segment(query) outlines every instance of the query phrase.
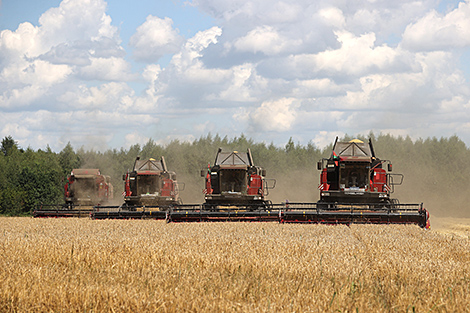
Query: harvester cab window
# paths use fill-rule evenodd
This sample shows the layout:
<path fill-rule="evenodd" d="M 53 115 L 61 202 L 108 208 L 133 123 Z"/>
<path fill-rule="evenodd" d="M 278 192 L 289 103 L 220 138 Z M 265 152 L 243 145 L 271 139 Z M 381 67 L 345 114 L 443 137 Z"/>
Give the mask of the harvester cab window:
<path fill-rule="evenodd" d="M 340 176 L 340 187 L 345 189 L 356 188 L 362 189 L 367 187 L 368 183 L 369 172 L 367 166 L 362 165 L 357 163 L 355 164 L 345 164 L 341 167 Z"/>
<path fill-rule="evenodd" d="M 242 169 L 243 170 L 233 169 L 225 169 L 220 171 L 220 178 L 221 192 L 226 192 L 239 193 L 246 192 L 247 185 L 246 182 L 246 170 Z"/>
<path fill-rule="evenodd" d="M 161 180 L 159 176 L 155 175 L 142 175 L 137 178 L 138 182 L 137 183 L 138 195 L 158 195 L 160 190 Z"/>
<path fill-rule="evenodd" d="M 88 198 L 91 199 L 95 191 L 95 182 L 93 178 L 82 178 L 80 179 L 76 179 L 74 183 L 74 194 L 77 199 L 84 199 Z"/>

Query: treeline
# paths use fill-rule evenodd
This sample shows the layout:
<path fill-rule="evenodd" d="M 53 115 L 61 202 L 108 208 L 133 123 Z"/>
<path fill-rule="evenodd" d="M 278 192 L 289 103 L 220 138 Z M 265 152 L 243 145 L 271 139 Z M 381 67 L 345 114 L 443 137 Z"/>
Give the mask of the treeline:
<path fill-rule="evenodd" d="M 184 203 L 202 203 L 203 197 L 204 179 L 200 177 L 200 171 L 214 162 L 217 149 L 244 151 L 251 149 L 255 164 L 266 168 L 268 178 L 277 180 L 275 189 L 267 196 L 275 203 L 288 199 L 292 201 L 314 202 L 318 200 L 319 173 L 316 168 L 317 160 L 330 155 L 333 142 L 327 147 L 320 149 L 313 144 L 301 145 L 290 139 L 283 147 L 253 141 L 243 135 L 233 138 L 208 135 L 189 143 L 176 140 L 164 146 L 157 144 L 151 139 L 144 145 L 135 144 L 128 149 L 111 149 L 103 152 L 81 149 L 75 150 L 69 142 L 61 152 L 53 152 L 49 147 L 35 151 L 30 148 L 22 149 L 10 135 L 2 140 L 0 150 L 0 214 L 9 215 L 27 215 L 39 204 L 63 203 L 63 187 L 66 178 L 73 168 L 99 168 L 102 174 L 111 176 L 114 187 L 116 204 L 122 203 L 122 195 L 123 187 L 122 176 L 127 170 L 131 170 L 137 156 L 145 158 L 164 156 L 169 169 L 176 172 L 179 182 L 184 182 L 186 188 L 180 193 Z M 404 203 L 423 202 L 433 215 L 470 216 L 470 211 L 467 207 L 470 202 L 467 184 L 470 170 L 467 164 L 470 160 L 470 151 L 458 137 L 421 139 L 414 141 L 407 137 L 395 137 L 388 135 L 371 135 L 356 137 L 365 141 L 371 137 L 377 157 L 393 161 L 393 173 L 403 173 L 405 177 L 403 186 L 396 186 L 394 196 Z M 351 140 L 353 136 L 345 136 L 342 140 Z"/>

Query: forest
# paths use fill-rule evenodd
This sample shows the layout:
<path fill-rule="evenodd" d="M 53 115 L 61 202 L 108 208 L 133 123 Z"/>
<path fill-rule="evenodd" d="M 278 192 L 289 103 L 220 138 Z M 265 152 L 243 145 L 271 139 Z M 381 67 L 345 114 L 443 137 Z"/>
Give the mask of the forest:
<path fill-rule="evenodd" d="M 180 195 L 184 203 L 203 203 L 204 179 L 200 177 L 200 171 L 213 162 L 218 148 L 229 151 L 245 151 L 250 147 L 255 164 L 267 169 L 267 178 L 276 180 L 276 186 L 266 197 L 276 203 L 287 200 L 292 201 L 313 202 L 318 200 L 319 172 L 316 167 L 317 160 L 330 155 L 333 143 L 322 149 L 311 143 L 303 145 L 294 142 L 292 138 L 282 147 L 255 141 L 243 135 L 233 138 L 223 137 L 209 134 L 192 142 L 173 141 L 166 145 L 160 145 L 151 139 L 144 145 L 135 144 L 128 149 L 111 149 L 103 151 L 86 150 L 82 147 L 76 149 L 69 143 L 59 152 L 54 152 L 48 147 L 36 150 L 20 147 L 11 135 L 2 139 L 0 149 L 0 215 L 15 216 L 29 215 L 34 208 L 41 204 L 56 204 L 63 203 L 63 184 L 73 168 L 99 168 L 102 174 L 111 176 L 114 192 L 114 198 L 117 204 L 122 203 L 123 174 L 132 169 L 136 157 L 147 158 L 164 156 L 169 170 L 175 171 L 179 182 L 185 185 Z M 338 140 L 348 140 L 356 138 L 366 141 L 372 139 L 377 157 L 392 161 L 394 173 L 405 174 L 403 184 L 395 187 L 393 197 L 398 199 L 402 203 L 423 203 L 433 216 L 470 217 L 468 206 L 470 198 L 467 184 L 470 172 L 470 167 L 466 166 L 470 158 L 470 151 L 463 141 L 456 136 L 445 138 L 432 138 L 413 140 L 409 137 L 405 137 L 371 133 L 367 136 L 346 136 Z"/>

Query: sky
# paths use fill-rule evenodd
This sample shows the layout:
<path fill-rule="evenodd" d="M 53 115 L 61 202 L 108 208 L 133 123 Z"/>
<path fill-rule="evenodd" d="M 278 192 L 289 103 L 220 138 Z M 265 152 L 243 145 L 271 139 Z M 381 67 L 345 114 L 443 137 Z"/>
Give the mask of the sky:
<path fill-rule="evenodd" d="M 174 140 L 191 141 L 209 134 L 232 138 L 242 134 L 257 141 L 284 146 L 290 138 L 302 145 L 312 143 L 319 147 L 332 143 L 336 136 L 350 135 L 385 134 L 418 138 L 458 136 L 470 147 L 470 1 L 406 0 L 315 0 L 153 0 L 126 1 L 122 0 L 0 0 L 0 137 L 11 136 L 24 148 L 62 150 L 69 141 L 73 147 L 97 150 L 128 148 L 135 144 L 145 144 L 149 139 L 164 145 Z"/>

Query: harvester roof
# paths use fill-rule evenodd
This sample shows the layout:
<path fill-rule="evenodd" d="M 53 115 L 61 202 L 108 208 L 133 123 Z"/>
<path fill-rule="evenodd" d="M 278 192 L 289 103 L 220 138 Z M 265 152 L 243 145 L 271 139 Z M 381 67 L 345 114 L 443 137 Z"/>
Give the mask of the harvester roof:
<path fill-rule="evenodd" d="M 101 175 L 99 169 L 73 169 L 71 175 L 76 177 L 77 178 L 90 178 Z"/>
<path fill-rule="evenodd" d="M 250 160 L 251 158 L 249 152 L 245 153 L 240 153 L 236 151 L 230 152 L 223 152 L 219 150 L 219 151 L 216 157 L 215 164 L 221 167 L 227 167 L 231 168 L 236 167 L 241 167 L 245 168 L 251 166 L 251 162 Z"/>
<path fill-rule="evenodd" d="M 159 172 L 165 171 L 166 170 L 163 159 L 162 159 L 158 161 L 152 158 L 148 159 L 141 160 L 140 158 L 137 158 L 134 165 L 134 170 L 138 173 Z"/>
<path fill-rule="evenodd" d="M 342 159 L 351 159 L 359 161 L 369 161 L 374 156 L 371 150 L 370 145 L 363 142 L 359 140 L 355 139 L 348 142 L 337 142 L 333 148 L 334 154 Z"/>

